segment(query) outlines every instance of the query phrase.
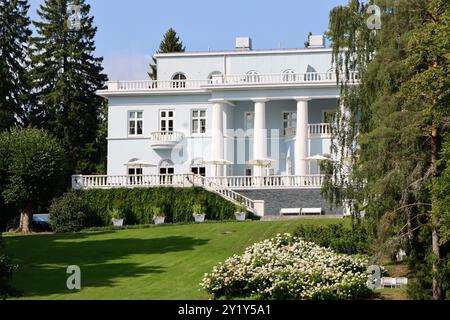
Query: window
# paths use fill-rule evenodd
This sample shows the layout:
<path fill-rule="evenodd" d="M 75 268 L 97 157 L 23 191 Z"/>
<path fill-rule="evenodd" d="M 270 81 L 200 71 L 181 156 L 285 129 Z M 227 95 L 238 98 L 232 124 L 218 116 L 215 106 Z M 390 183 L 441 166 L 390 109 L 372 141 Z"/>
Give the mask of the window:
<path fill-rule="evenodd" d="M 128 171 L 128 175 L 143 175 L 143 169 L 141 168 L 129 168 Z"/>
<path fill-rule="evenodd" d="M 195 134 L 202 134 L 206 133 L 206 110 L 193 110 L 192 113 L 192 133 Z"/>
<path fill-rule="evenodd" d="M 130 136 L 143 135 L 143 112 L 141 111 L 132 111 L 130 112 L 129 113 L 129 134 Z"/>
<path fill-rule="evenodd" d="M 186 76 L 182 73 L 176 73 L 172 78 L 172 88 L 185 88 L 186 86 Z"/>
<path fill-rule="evenodd" d="M 336 112 L 335 110 L 325 110 L 327 111 L 323 111 L 323 123 L 333 123 L 335 122 Z"/>
<path fill-rule="evenodd" d="M 250 130 L 254 129 L 254 113 L 250 112 L 246 112 L 244 115 L 244 130 Z"/>
<path fill-rule="evenodd" d="M 206 177 L 206 168 L 201 166 L 194 166 L 196 167 L 192 167 L 191 170 L 192 173 L 198 175 L 205 177 Z"/>
<path fill-rule="evenodd" d="M 246 82 L 251 83 L 256 83 L 260 82 L 260 77 L 258 72 L 254 70 L 247 72 L 246 78 Z"/>
<path fill-rule="evenodd" d="M 294 70 L 290 69 L 283 71 L 283 82 L 292 82 L 296 81 L 296 76 Z"/>
<path fill-rule="evenodd" d="M 174 165 L 172 161 L 167 159 L 161 162 L 159 167 L 160 179 L 160 184 L 167 184 L 171 185 L 173 181 L 174 169 Z"/>
<path fill-rule="evenodd" d="M 212 77 L 218 76 L 222 76 L 222 72 L 218 71 L 214 71 L 210 73 L 208 77 L 208 80 L 212 80 L 214 78 Z"/>
<path fill-rule="evenodd" d="M 292 131 L 295 127 L 296 129 L 297 116 L 296 112 L 292 112 L 291 111 L 287 112 L 283 112 L 282 116 L 283 126 L 282 125 L 283 131 L 283 135 L 292 135 Z"/>
<path fill-rule="evenodd" d="M 161 110 L 160 113 L 160 131 L 165 132 L 173 132 L 174 126 L 174 111 L 172 110 Z"/>
<path fill-rule="evenodd" d="M 129 184 L 140 184 L 142 181 L 143 169 L 141 168 L 128 168 L 129 182 Z"/>

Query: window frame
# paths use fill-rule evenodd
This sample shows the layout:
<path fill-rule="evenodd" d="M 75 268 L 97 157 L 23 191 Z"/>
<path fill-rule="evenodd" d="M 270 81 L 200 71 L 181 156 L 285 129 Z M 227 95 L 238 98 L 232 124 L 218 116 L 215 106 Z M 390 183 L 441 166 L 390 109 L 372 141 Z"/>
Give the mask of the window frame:
<path fill-rule="evenodd" d="M 191 134 L 194 135 L 203 135 L 207 134 L 207 130 L 208 118 L 207 109 L 203 108 L 198 108 L 194 109 L 191 109 Z M 194 121 L 197 119 L 198 123 L 197 131 L 194 131 Z M 201 120 L 204 120 L 204 132 L 201 132 Z M 198 112 L 198 116 L 194 116 L 194 112 Z M 204 112 L 204 116 L 201 116 L 201 112 Z"/>
<path fill-rule="evenodd" d="M 186 88 L 187 76 L 182 72 L 177 72 L 173 74 L 171 78 L 171 87 L 176 89 L 185 88 Z"/>
<path fill-rule="evenodd" d="M 159 109 L 159 121 L 158 126 L 159 132 L 174 132 L 175 126 L 175 110 L 173 109 Z M 163 119 L 162 112 L 168 112 L 166 113 L 172 112 L 172 117 L 166 116 L 164 118 L 166 122 L 166 130 L 163 130 L 162 127 L 162 121 Z M 169 130 L 170 127 L 168 121 L 171 120 L 172 120 L 172 130 Z"/>
<path fill-rule="evenodd" d="M 281 114 L 281 123 L 282 135 L 285 136 L 286 136 L 286 129 L 292 128 L 296 129 L 296 125 L 298 120 L 298 116 L 296 111 L 292 111 L 292 110 L 290 111 L 282 111 Z M 284 115 L 287 114 L 296 115 L 295 120 L 292 119 L 292 116 L 285 120 Z M 290 121 L 292 124 L 292 126 L 289 126 Z M 287 123 L 287 125 L 285 128 L 285 123 Z"/>
<path fill-rule="evenodd" d="M 127 113 L 127 132 L 129 137 L 140 137 L 144 135 L 144 111 L 142 110 L 129 110 Z M 131 132 L 131 122 L 134 122 L 134 128 L 135 132 L 133 135 Z M 141 131 L 142 131 L 139 135 L 138 130 L 138 124 L 139 120 L 141 123 Z M 142 116 L 143 117 L 139 118 L 138 119 L 137 115 L 141 112 Z M 135 117 L 131 119 L 131 113 L 135 113 Z"/>
<path fill-rule="evenodd" d="M 250 111 L 246 111 L 245 113 L 244 111 L 244 131 L 246 132 L 250 130 L 254 130 L 254 123 L 255 117 L 255 113 Z M 253 127 L 251 128 L 248 127 L 247 116 L 249 115 L 253 115 L 252 120 Z"/>

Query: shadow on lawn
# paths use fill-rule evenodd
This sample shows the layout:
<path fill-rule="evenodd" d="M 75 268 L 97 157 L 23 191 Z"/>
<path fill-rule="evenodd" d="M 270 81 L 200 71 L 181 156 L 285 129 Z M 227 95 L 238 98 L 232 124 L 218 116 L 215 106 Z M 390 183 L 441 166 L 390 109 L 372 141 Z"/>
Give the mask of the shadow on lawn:
<path fill-rule="evenodd" d="M 70 265 L 78 265 L 81 269 L 81 288 L 113 286 L 120 278 L 132 278 L 151 273 L 165 273 L 165 267 L 153 265 L 148 265 L 153 255 L 192 250 L 196 247 L 207 244 L 208 240 L 182 236 L 173 236 L 147 239 L 131 238 L 89 239 L 93 235 L 81 234 L 73 234 L 71 235 L 37 236 L 9 238 L 7 246 L 14 263 L 19 265 L 19 271 L 14 274 L 14 284 L 16 288 L 23 291 L 24 297 L 41 296 L 56 294 L 71 293 L 66 287 L 67 274 L 65 269 Z M 151 255 L 147 258 L 139 257 L 138 255 Z"/>

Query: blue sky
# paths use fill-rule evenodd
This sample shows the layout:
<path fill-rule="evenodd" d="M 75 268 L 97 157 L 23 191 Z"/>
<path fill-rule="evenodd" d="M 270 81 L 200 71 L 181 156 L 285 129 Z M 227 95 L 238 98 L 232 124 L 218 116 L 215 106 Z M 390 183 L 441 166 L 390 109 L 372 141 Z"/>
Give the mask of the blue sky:
<path fill-rule="evenodd" d="M 224 1 L 202 0 L 163 0 L 159 1 L 145 0 L 86 0 L 91 6 L 91 13 L 95 18 L 95 24 L 98 28 L 96 40 L 97 54 L 105 58 L 104 67 L 111 80 L 125 80 L 146 79 L 151 55 L 158 49 L 162 36 L 169 27 L 173 27 L 180 36 L 188 51 L 200 51 L 233 49 L 235 36 L 251 36 L 254 49 L 289 48 L 302 48 L 309 31 L 319 35 L 327 30 L 329 12 L 334 6 L 346 4 L 348 0 L 228 0 Z M 30 15 L 33 20 L 37 20 L 36 10 L 43 0 L 30 0 Z"/>

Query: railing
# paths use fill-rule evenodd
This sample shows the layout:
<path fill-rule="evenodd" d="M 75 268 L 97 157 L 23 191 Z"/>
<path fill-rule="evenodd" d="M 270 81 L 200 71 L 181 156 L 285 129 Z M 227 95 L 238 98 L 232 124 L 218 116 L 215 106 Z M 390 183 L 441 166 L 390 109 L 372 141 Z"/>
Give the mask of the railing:
<path fill-rule="evenodd" d="M 336 75 L 334 72 L 320 73 L 313 72 L 309 73 L 287 74 L 288 73 L 279 74 L 259 74 L 237 75 L 232 75 L 222 76 L 223 84 L 234 85 L 269 84 L 290 84 L 313 83 L 336 83 Z M 358 75 L 355 71 L 349 74 L 349 81 L 358 81 Z M 214 85 L 221 84 L 216 78 Z"/>
<path fill-rule="evenodd" d="M 286 84 L 325 83 L 336 83 L 336 74 L 333 72 L 322 73 L 310 72 L 311 73 L 275 74 L 259 74 L 237 75 L 216 76 L 210 80 L 165 80 L 121 81 L 112 81 L 108 82 L 108 90 L 113 91 L 138 91 L 161 90 L 178 90 L 201 89 L 208 86 L 219 86 L 228 85 L 232 86 L 241 85 L 279 84 Z M 357 72 L 350 72 L 348 81 L 359 81 Z M 341 75 L 342 80 L 345 75 Z"/>
<path fill-rule="evenodd" d="M 308 125 L 309 129 L 309 133 L 310 137 L 313 136 L 327 137 L 331 137 L 331 127 L 330 123 L 319 123 L 317 124 L 310 124 Z"/>
<path fill-rule="evenodd" d="M 119 91 L 136 91 L 159 90 L 167 90 L 200 89 L 204 85 L 210 84 L 212 80 L 171 80 L 167 81 L 151 80 L 146 80 L 142 81 L 136 80 L 138 81 L 112 81 L 108 83 L 108 90 Z"/>
<path fill-rule="evenodd" d="M 181 141 L 184 137 L 184 134 L 180 132 L 172 131 L 160 131 L 156 132 L 153 132 L 150 134 L 151 140 L 159 143 L 170 142 L 177 142 Z"/>
<path fill-rule="evenodd" d="M 199 175 L 194 175 L 194 186 L 201 186 L 208 191 L 216 193 L 223 197 L 223 198 L 236 204 L 242 204 L 251 212 L 255 213 L 255 203 L 253 200 L 246 197 L 232 190 L 227 186 L 221 185 L 216 183 L 213 179 L 204 177 Z"/>
<path fill-rule="evenodd" d="M 208 178 L 193 174 L 175 174 L 171 175 L 120 175 L 116 176 L 100 175 L 76 175 L 72 176 L 72 189 L 76 190 L 97 189 L 127 188 L 150 187 L 192 187 L 197 186 L 218 194 L 225 199 L 236 204 L 244 204 L 248 210 L 255 213 L 255 201 L 252 200 L 232 190 L 226 186 L 218 184 Z"/>
<path fill-rule="evenodd" d="M 308 124 L 308 129 L 309 137 L 316 137 L 327 138 L 331 137 L 332 129 L 330 123 L 319 123 L 317 124 Z M 296 128 L 292 127 L 290 128 L 286 128 L 285 131 L 285 137 L 295 137 L 296 135 Z"/>
<path fill-rule="evenodd" d="M 291 188 L 321 188 L 324 181 L 324 175 L 309 175 L 305 176 L 265 176 L 261 177 L 249 176 L 238 176 L 216 177 L 210 177 L 209 179 L 218 185 L 219 185 L 234 189 L 258 189 L 262 188 L 265 189 L 270 188 L 274 189 Z"/>

